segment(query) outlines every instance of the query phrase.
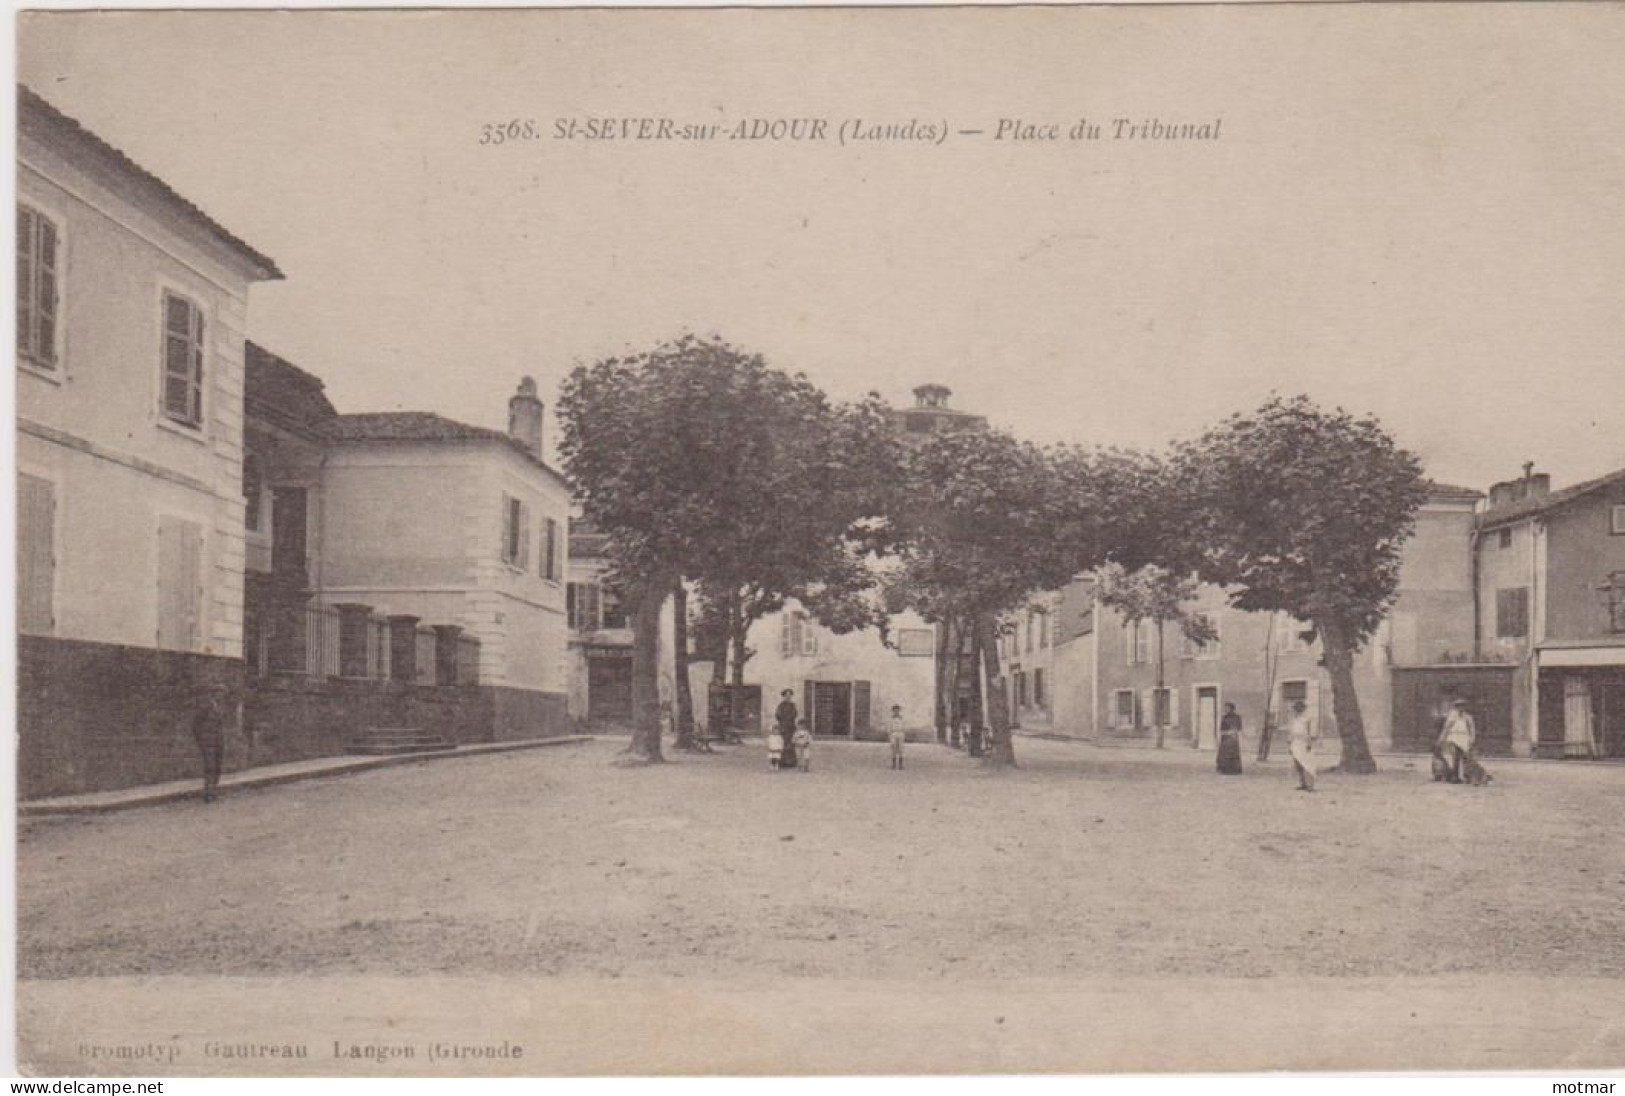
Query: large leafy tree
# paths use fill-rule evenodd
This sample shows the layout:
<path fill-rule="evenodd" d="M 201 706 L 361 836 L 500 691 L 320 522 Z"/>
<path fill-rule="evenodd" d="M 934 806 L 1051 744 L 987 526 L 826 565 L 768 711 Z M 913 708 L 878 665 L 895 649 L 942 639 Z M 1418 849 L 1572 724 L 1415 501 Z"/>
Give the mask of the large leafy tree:
<path fill-rule="evenodd" d="M 986 698 L 992 761 L 1014 764 L 1007 697 L 996 639 L 1001 618 L 1025 605 L 1034 594 L 1057 588 L 1104 558 L 1112 538 L 1099 528 L 1105 464 L 1097 456 L 1073 450 L 1045 450 L 1000 431 L 943 432 L 905 449 L 905 471 L 891 509 L 898 561 L 891 590 L 893 604 L 910 606 L 927 620 L 968 633 L 989 685 Z"/>
<path fill-rule="evenodd" d="M 1375 418 L 1320 408 L 1306 397 L 1272 398 L 1254 412 L 1234 415 L 1176 452 L 1170 482 L 1183 500 L 1186 558 L 1197 558 L 1203 578 L 1230 587 L 1232 603 L 1243 610 L 1286 613 L 1309 623 L 1311 634 L 1320 640 L 1331 685 L 1344 772 L 1367 773 L 1375 770 L 1354 688 L 1352 660 L 1383 620 L 1397 592 L 1403 544 L 1411 532 L 1426 489 L 1417 457 L 1399 446 Z"/>
<path fill-rule="evenodd" d="M 829 585 L 831 561 L 845 559 L 842 547 L 879 503 L 864 470 L 884 461 L 891 448 L 883 443 L 884 408 L 876 398 L 837 407 L 805 377 L 770 368 L 762 358 L 714 338 L 685 337 L 644 352 L 573 369 L 559 396 L 560 456 L 585 515 L 608 535 L 612 567 L 634 606 L 634 756 L 661 759 L 656 663 L 661 609 L 679 583 L 698 583 L 708 606 L 731 591 L 761 590 L 767 602 Z M 679 713 L 679 730 L 689 722 Z"/>

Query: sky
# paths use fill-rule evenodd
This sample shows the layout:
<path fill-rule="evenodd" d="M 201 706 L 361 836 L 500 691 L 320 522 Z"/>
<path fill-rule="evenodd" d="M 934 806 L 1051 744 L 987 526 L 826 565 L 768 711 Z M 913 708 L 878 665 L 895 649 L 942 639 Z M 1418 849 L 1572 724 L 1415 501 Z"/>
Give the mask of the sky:
<path fill-rule="evenodd" d="M 1281 392 L 1378 415 L 1438 480 L 1484 488 L 1532 461 L 1560 487 L 1625 465 L 1625 9 L 1601 5 L 1366 5 L 963 10 L 52 13 L 20 17 L 19 77 L 277 261 L 288 278 L 250 291 L 249 337 L 322 377 L 340 411 L 422 409 L 497 428 L 520 375 L 534 375 L 548 404 L 571 367 L 688 332 L 715 333 L 848 399 L 872 389 L 899 404 L 923 381 L 951 386 L 954 404 L 1037 440 L 1158 447 Z M 557 141 L 561 119 L 665 117 L 680 125 L 802 118 L 947 128 L 944 142 Z M 1218 141 L 1111 139 L 1114 118 L 1222 124 Z M 532 120 L 540 139 L 481 145 L 486 124 Z M 1000 120 L 1058 128 L 1063 140 L 994 140 Z M 1080 119 L 1103 126 L 1101 140 L 1064 140 Z"/>

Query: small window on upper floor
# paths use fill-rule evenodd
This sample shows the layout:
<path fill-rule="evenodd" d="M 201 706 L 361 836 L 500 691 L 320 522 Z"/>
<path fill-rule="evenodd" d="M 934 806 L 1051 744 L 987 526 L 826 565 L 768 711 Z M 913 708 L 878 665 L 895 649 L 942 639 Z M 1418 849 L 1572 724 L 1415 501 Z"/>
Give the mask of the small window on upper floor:
<path fill-rule="evenodd" d="M 193 428 L 201 427 L 203 420 L 204 344 L 204 321 L 201 308 L 192 300 L 171 292 L 163 294 L 164 327 L 162 411 L 169 420 Z"/>
<path fill-rule="evenodd" d="M 1611 506 L 1610 529 L 1612 535 L 1625 535 L 1625 504 L 1616 504 Z"/>
<path fill-rule="evenodd" d="M 57 320 L 59 304 L 58 279 L 58 232 L 55 224 L 41 213 L 25 205 L 19 205 L 17 211 L 17 274 L 16 289 L 17 313 L 17 349 L 22 359 L 39 368 L 53 371 L 58 365 Z"/>
<path fill-rule="evenodd" d="M 1509 526 L 1500 530 L 1498 534 L 1498 547 L 1501 549 L 1507 549 L 1511 547 L 1512 543 L 1512 530 Z"/>

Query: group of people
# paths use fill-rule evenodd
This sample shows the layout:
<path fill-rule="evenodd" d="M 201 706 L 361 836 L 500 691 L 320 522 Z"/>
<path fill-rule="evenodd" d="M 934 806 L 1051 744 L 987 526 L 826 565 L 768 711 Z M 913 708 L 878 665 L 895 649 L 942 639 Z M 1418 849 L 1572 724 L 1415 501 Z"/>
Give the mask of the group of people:
<path fill-rule="evenodd" d="M 1317 727 L 1308 712 L 1306 703 L 1300 699 L 1293 702 L 1287 725 L 1289 749 L 1298 779 L 1298 791 L 1315 792 L 1316 776 L 1314 750 L 1319 738 Z M 1226 775 L 1242 774 L 1241 739 L 1242 721 L 1234 703 L 1226 703 L 1224 713 L 1220 721 L 1216 766 L 1218 773 Z"/>
<path fill-rule="evenodd" d="M 1298 791 L 1314 792 L 1316 774 L 1314 758 L 1314 748 L 1318 740 L 1318 732 L 1303 700 L 1298 700 L 1293 703 L 1287 726 L 1290 751 L 1299 782 Z M 1239 775 L 1243 772 L 1241 750 L 1242 719 L 1234 703 L 1227 703 L 1220 721 L 1216 766 L 1218 773 L 1225 775 Z"/>
<path fill-rule="evenodd" d="M 794 690 L 784 689 L 775 712 L 774 722 L 767 736 L 770 770 L 797 769 L 802 772 L 810 772 L 810 756 L 813 739 L 809 721 L 801 716 L 794 702 Z M 887 723 L 887 739 L 889 744 L 891 768 L 901 770 L 904 762 L 903 751 L 906 735 L 901 706 L 892 705 Z"/>
<path fill-rule="evenodd" d="M 1492 778 L 1476 757 L 1477 730 L 1465 699 L 1455 699 L 1444 720 L 1433 749 L 1433 778 L 1438 781 L 1479 785 L 1490 783 Z M 1315 792 L 1316 776 L 1314 750 L 1319 738 L 1318 730 L 1307 709 L 1307 704 L 1301 699 L 1293 702 L 1287 725 L 1289 748 L 1299 782 L 1298 791 Z M 1236 775 L 1242 772 L 1240 741 L 1242 720 L 1233 703 L 1227 703 L 1220 723 L 1216 767 L 1219 774 Z"/>

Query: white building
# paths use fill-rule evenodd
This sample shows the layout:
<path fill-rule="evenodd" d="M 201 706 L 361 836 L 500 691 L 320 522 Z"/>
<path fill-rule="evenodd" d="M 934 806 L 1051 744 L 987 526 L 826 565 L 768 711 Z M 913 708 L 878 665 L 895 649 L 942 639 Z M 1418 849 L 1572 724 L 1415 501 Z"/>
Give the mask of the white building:
<path fill-rule="evenodd" d="M 18 449 L 21 786 L 24 795 L 133 783 L 170 772 L 178 755 L 197 752 L 175 713 L 187 702 L 179 678 L 228 678 L 241 657 L 244 547 L 241 481 L 245 310 L 251 284 L 282 277 L 275 264 L 117 150 L 24 88 L 18 104 Z M 171 709 L 165 717 L 133 711 L 131 699 L 161 687 Z"/>

